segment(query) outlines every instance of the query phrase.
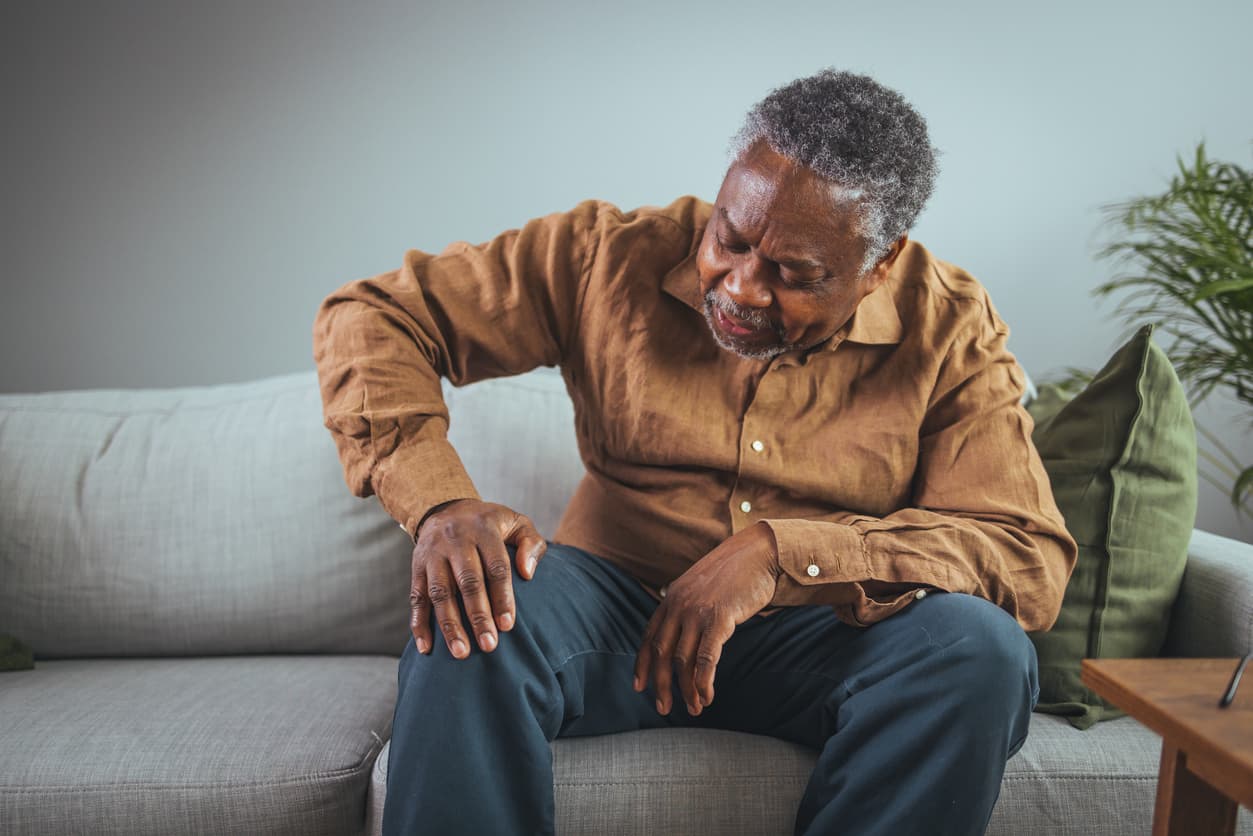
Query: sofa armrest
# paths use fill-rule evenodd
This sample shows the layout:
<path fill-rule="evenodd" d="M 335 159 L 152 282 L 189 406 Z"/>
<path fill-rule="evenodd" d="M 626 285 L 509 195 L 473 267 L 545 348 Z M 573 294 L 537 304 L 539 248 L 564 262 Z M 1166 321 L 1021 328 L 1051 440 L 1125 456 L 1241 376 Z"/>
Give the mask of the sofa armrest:
<path fill-rule="evenodd" d="M 1189 554 L 1181 589 L 1173 609 L 1171 622 L 1163 655 L 1186 657 L 1241 657 L 1253 648 L 1253 545 L 1194 529 L 1189 548 Z"/>

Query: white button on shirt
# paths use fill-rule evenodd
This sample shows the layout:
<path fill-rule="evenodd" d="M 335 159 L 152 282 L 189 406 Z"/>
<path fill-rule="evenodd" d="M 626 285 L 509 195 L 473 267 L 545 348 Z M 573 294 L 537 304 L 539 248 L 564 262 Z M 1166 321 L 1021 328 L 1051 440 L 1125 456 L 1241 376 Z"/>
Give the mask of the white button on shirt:
<path fill-rule="evenodd" d="M 754 440 L 750 446 L 754 451 L 759 453 L 763 451 L 765 446 L 763 442 L 759 440 Z"/>
<path fill-rule="evenodd" d="M 740 510 L 745 513 L 749 513 L 752 509 L 752 505 L 749 501 L 745 500 L 740 503 Z"/>
<path fill-rule="evenodd" d="M 815 564 L 810 564 L 807 568 L 807 574 L 811 577 L 817 577 L 820 573 L 820 568 Z"/>
<path fill-rule="evenodd" d="M 921 600 L 925 598 L 928 593 L 926 589 L 920 589 L 915 592 L 914 596 L 916 600 Z"/>

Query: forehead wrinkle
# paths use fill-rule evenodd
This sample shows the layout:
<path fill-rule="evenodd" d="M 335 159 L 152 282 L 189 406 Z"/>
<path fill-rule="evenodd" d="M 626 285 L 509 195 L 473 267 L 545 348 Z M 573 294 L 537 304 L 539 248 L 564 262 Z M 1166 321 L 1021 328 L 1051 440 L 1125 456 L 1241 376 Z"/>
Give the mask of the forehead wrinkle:
<path fill-rule="evenodd" d="M 765 230 L 758 234 L 752 219 L 742 228 L 736 224 L 725 206 L 719 206 L 719 213 L 724 223 L 735 236 L 747 239 L 755 239 L 754 245 L 763 250 L 770 260 L 775 263 L 804 268 L 828 269 L 824 252 L 803 246 L 798 247 L 792 242 L 775 243 L 774 236 L 779 228 L 778 219 L 779 213 L 772 213 L 769 209 L 759 213 L 764 219 Z M 787 224 L 783 223 L 783 228 L 787 229 Z"/>
<path fill-rule="evenodd" d="M 756 247 L 771 261 L 781 264 L 810 265 L 830 273 L 843 273 L 853 269 L 847 264 L 860 239 L 860 219 L 855 191 L 824 179 L 807 168 L 763 147 L 732 164 L 723 187 L 729 187 L 730 195 L 720 195 L 719 210 L 721 217 L 734 234 Z M 787 236 L 788 229 L 802 231 L 800 240 Z M 823 222 L 815 226 L 814 218 L 822 215 Z M 721 201 L 724 197 L 733 198 L 729 203 Z"/>

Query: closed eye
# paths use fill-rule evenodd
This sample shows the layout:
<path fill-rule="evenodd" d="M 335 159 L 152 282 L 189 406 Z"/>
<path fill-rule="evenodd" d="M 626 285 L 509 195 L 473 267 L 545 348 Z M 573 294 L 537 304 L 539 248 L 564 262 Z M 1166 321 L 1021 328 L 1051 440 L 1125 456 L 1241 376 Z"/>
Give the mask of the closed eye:
<path fill-rule="evenodd" d="M 784 264 L 780 266 L 780 276 L 786 284 L 798 286 L 818 283 L 827 278 L 825 272 L 815 266 L 808 266 L 800 268 Z"/>
<path fill-rule="evenodd" d="M 808 293 L 821 295 L 829 289 L 828 276 L 799 276 L 784 269 L 780 271 L 780 278 L 784 286 L 791 290 L 796 290 Z"/>

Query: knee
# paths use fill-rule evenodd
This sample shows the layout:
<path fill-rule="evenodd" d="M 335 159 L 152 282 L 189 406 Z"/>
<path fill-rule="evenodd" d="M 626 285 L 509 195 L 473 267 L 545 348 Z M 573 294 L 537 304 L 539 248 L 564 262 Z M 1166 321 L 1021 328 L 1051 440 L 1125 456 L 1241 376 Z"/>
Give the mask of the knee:
<path fill-rule="evenodd" d="M 932 641 L 940 646 L 948 686 L 968 695 L 968 700 L 976 711 L 1007 704 L 1016 709 L 1025 706 L 1027 713 L 1034 707 L 1038 694 L 1037 660 L 1034 647 L 1022 628 L 1008 613 L 984 599 L 962 594 L 945 594 L 931 597 L 915 606 L 929 604 L 932 625 L 927 627 Z"/>
<path fill-rule="evenodd" d="M 470 639 L 470 654 L 461 660 L 453 657 L 437 621 L 433 618 L 431 625 L 434 646 L 428 654 L 419 653 L 410 635 L 399 662 L 399 680 L 402 691 L 407 686 L 446 689 L 479 686 L 470 684 L 480 677 L 509 678 L 529 664 L 529 657 L 547 649 L 555 613 L 554 603 L 560 600 L 563 585 L 568 583 L 568 558 L 561 548 L 550 548 L 541 561 L 532 579 L 526 581 L 517 570 L 515 546 L 507 545 L 512 571 L 510 581 L 515 621 L 511 631 L 498 631 L 498 645 L 491 651 L 484 651 L 474 640 Z M 474 637 L 474 630 L 461 600 L 457 598 L 463 632 L 468 637 Z"/>

